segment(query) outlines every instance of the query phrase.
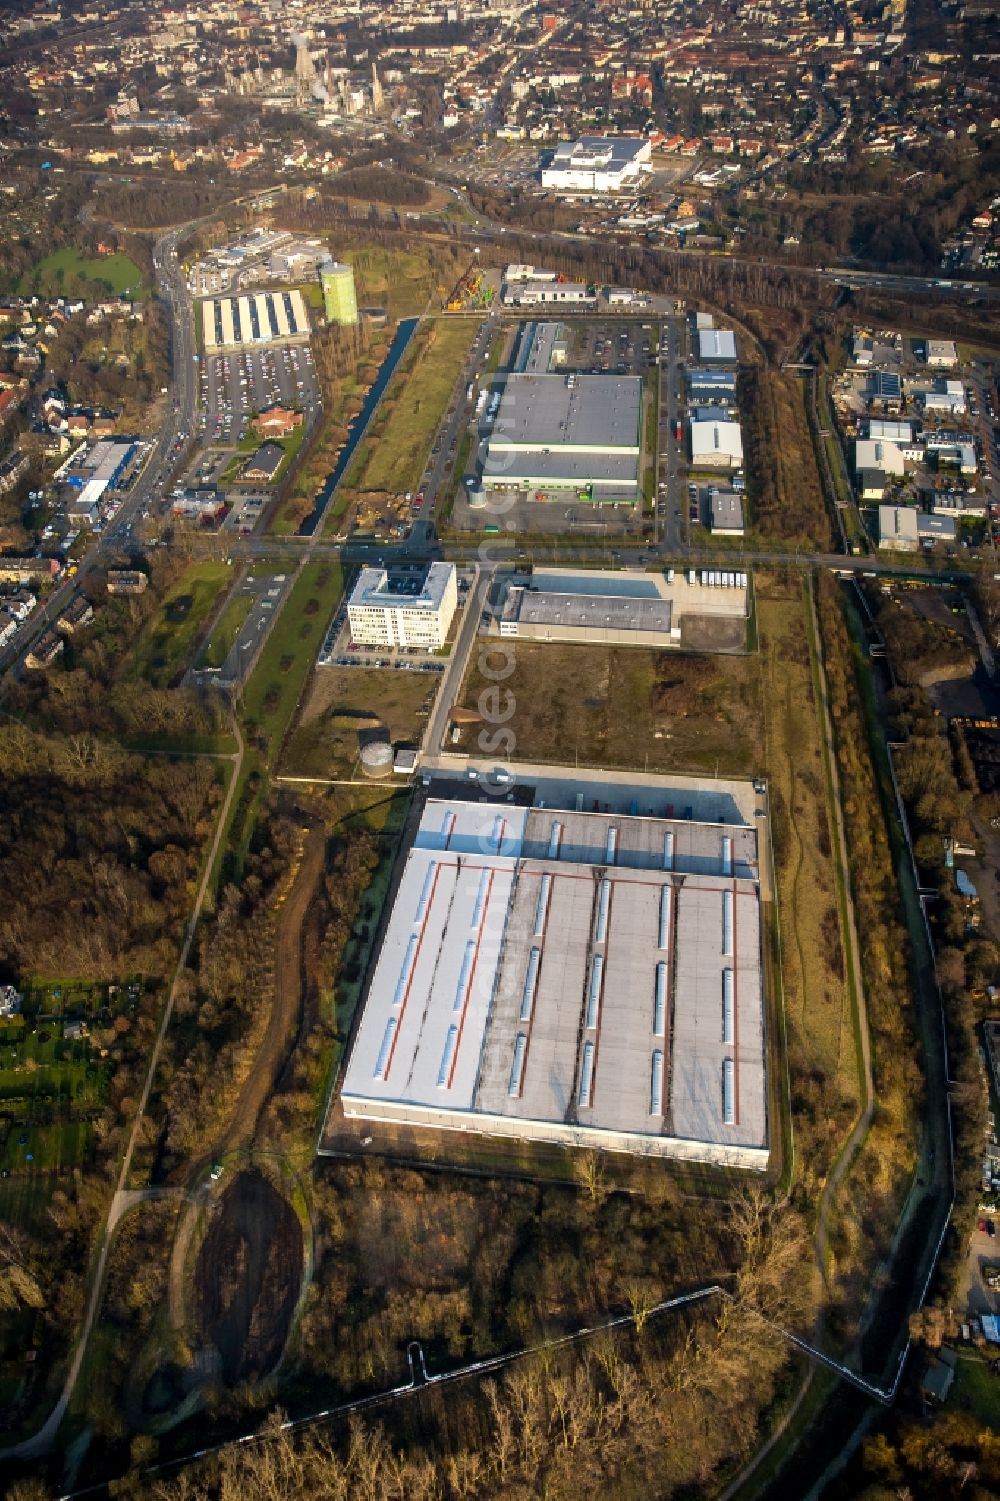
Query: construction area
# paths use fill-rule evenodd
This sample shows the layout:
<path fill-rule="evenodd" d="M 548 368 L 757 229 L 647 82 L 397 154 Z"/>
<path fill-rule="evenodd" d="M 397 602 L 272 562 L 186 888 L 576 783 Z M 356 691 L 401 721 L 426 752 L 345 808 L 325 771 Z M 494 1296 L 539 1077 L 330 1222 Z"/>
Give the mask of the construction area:
<path fill-rule="evenodd" d="M 604 811 L 598 781 L 545 779 L 546 798 L 505 771 L 428 798 L 399 882 L 355 1036 L 340 1096 L 344 1118 L 485 1134 L 497 1137 L 764 1169 L 769 1161 L 757 825 L 743 816 L 749 785 L 721 806 L 735 821 L 715 823 L 673 818 L 672 785 L 648 778 L 642 812 Z"/>

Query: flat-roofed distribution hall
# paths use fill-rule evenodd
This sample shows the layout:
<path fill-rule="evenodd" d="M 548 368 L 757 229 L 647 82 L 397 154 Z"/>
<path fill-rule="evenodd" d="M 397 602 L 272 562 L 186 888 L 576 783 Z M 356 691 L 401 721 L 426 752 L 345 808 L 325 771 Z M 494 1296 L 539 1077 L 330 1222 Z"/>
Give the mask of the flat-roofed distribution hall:
<path fill-rule="evenodd" d="M 757 829 L 745 822 L 725 824 L 470 801 L 460 796 L 428 800 L 401 877 L 345 1074 L 341 1098 L 345 1116 L 763 1168 L 768 1156 Z"/>

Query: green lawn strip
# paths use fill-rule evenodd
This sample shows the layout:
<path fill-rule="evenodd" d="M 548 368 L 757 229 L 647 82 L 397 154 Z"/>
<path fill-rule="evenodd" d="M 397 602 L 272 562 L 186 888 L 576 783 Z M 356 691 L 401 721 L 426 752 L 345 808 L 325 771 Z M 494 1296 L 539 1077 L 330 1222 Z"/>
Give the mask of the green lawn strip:
<path fill-rule="evenodd" d="M 199 659 L 199 667 L 221 669 L 256 601 L 255 594 L 242 592 L 232 597 L 226 605 Z"/>
<path fill-rule="evenodd" d="M 377 440 L 361 446 L 368 451 L 368 459 L 354 484 L 359 488 L 397 492 L 417 489 L 434 435 L 440 424 L 477 328 L 473 320 L 436 321 L 423 326 L 394 375 L 376 416 L 376 426 L 383 422 Z"/>
<path fill-rule="evenodd" d="M 243 692 L 243 721 L 247 748 L 227 827 L 210 881 L 216 888 L 221 877 L 230 878 L 241 870 L 250 842 L 257 811 L 266 791 L 269 772 L 278 762 L 282 747 L 320 647 L 343 590 L 343 571 L 336 562 L 309 562 L 302 567 L 284 603 Z"/>
<path fill-rule="evenodd" d="M 124 749 L 140 754 L 161 755 L 178 755 L 231 756 L 237 751 L 237 745 L 233 736 L 227 734 L 182 736 L 165 734 L 121 737 L 120 743 Z"/>
<path fill-rule="evenodd" d="M 165 687 L 191 663 L 200 632 L 210 612 L 217 605 L 220 593 L 229 587 L 234 573 L 223 561 L 204 560 L 189 564 L 180 578 L 165 596 L 157 613 L 143 631 L 135 647 L 130 673 L 134 677 L 143 677 L 157 687 Z"/>
<path fill-rule="evenodd" d="M 841 865 L 839 839 L 837 845 L 838 858 L 833 861 L 843 945 L 845 952 L 845 976 L 850 998 L 858 1075 L 859 1110 L 864 1110 L 866 1090 L 862 1052 L 860 1001 L 855 981 L 855 957 L 860 962 L 860 955 L 855 956 L 848 922 L 848 894 L 849 872 Z M 805 608 L 812 677 L 818 713 L 822 716 L 823 695 L 821 677 L 823 671 L 821 642 L 817 638 L 817 624 L 812 608 Z M 823 756 L 824 777 L 831 838 L 838 826 L 836 818 L 837 800 L 834 789 L 832 749 L 828 744 L 821 716 L 820 725 L 820 739 Z M 804 592 L 813 590 L 810 578 L 804 585 Z"/>

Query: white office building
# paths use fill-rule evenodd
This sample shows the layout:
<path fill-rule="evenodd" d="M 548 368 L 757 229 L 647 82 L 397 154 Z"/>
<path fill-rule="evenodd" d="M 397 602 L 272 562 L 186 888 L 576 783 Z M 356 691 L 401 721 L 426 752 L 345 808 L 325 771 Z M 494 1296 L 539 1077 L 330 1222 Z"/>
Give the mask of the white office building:
<path fill-rule="evenodd" d="M 390 649 L 409 648 L 437 649 L 445 644 L 458 601 L 457 574 L 454 563 L 436 562 L 431 565 L 423 582 L 408 577 L 399 579 L 391 577 L 384 568 L 363 568 L 348 600 L 348 617 L 352 641 L 357 645 L 382 646 Z"/>

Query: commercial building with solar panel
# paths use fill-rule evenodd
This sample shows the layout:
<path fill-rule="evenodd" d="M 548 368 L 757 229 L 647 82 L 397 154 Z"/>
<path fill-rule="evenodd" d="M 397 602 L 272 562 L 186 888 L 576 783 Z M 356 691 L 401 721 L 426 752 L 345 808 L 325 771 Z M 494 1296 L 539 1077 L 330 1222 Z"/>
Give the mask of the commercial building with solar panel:
<path fill-rule="evenodd" d="M 758 828 L 753 817 L 722 823 L 666 817 L 665 791 L 647 812 L 584 811 L 582 793 L 552 807 L 548 787 L 545 807 L 453 795 L 428 799 L 398 886 L 343 1079 L 341 1102 L 345 1117 L 764 1169 L 768 1160 L 767 1074 L 761 952 Z"/>

